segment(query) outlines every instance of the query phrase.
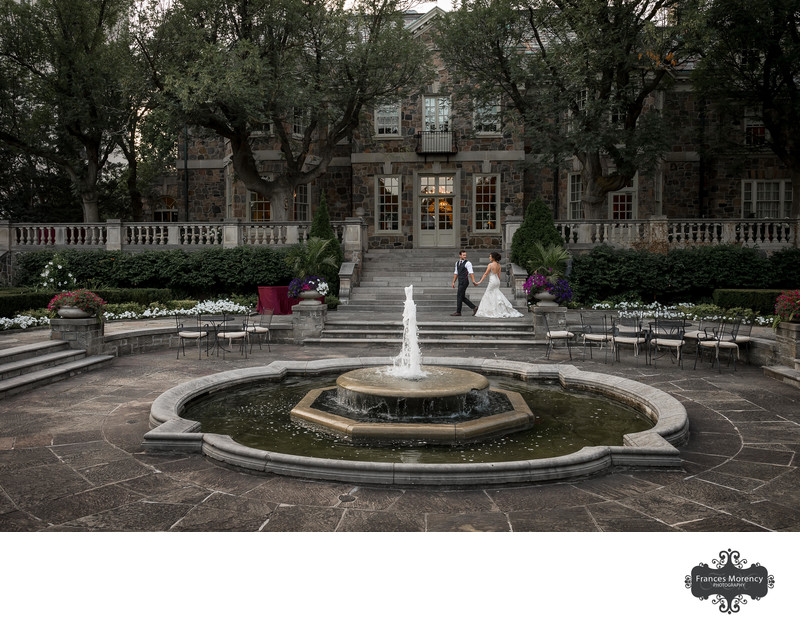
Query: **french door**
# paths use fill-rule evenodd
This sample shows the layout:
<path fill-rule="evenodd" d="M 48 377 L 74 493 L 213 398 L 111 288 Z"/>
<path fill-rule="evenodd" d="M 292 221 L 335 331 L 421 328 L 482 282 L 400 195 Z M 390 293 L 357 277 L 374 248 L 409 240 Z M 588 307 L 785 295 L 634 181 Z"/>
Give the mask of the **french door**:
<path fill-rule="evenodd" d="M 427 175 L 419 177 L 419 247 L 455 247 L 456 243 L 455 216 L 455 175 Z"/>

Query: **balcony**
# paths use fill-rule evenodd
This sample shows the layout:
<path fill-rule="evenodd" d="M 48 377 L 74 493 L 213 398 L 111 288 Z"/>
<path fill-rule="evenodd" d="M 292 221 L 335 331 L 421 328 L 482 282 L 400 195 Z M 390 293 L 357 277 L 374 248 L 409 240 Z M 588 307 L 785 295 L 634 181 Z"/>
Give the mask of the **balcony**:
<path fill-rule="evenodd" d="M 425 156 L 432 155 L 455 155 L 458 151 L 455 132 L 451 131 L 424 131 L 417 134 L 417 139 L 416 154 Z"/>

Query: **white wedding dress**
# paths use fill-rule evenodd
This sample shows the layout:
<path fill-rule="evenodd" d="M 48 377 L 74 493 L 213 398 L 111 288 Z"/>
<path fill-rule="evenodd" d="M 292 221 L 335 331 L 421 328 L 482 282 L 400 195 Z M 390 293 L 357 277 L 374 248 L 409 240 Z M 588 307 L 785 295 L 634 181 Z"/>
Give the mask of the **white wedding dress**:
<path fill-rule="evenodd" d="M 512 305 L 505 296 L 501 293 L 499 276 L 492 272 L 489 276 L 488 286 L 482 298 L 475 316 L 479 317 L 498 318 L 523 317 L 523 314 L 514 309 Z"/>

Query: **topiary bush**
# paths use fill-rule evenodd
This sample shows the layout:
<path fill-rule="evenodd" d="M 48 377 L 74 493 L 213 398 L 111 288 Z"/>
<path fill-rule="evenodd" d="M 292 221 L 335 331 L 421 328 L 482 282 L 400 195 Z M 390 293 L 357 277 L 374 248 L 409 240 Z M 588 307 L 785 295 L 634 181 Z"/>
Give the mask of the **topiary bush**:
<path fill-rule="evenodd" d="M 330 248 L 330 252 L 335 258 L 337 271 L 340 268 L 344 260 L 344 254 L 331 223 L 326 198 L 322 191 L 319 205 L 314 213 L 309 231 L 309 239 L 315 237 L 326 241 L 330 240 L 334 246 Z M 327 280 L 332 294 L 338 295 L 339 287 L 338 273 L 325 274 Z"/>
<path fill-rule="evenodd" d="M 542 246 L 554 245 L 565 246 L 564 241 L 555 226 L 551 210 L 543 200 L 537 197 L 526 209 L 522 223 L 515 233 L 512 239 L 510 261 L 524 268 L 530 273 L 534 270 L 528 269 L 528 261 L 534 257 L 534 243 L 539 242 Z"/>

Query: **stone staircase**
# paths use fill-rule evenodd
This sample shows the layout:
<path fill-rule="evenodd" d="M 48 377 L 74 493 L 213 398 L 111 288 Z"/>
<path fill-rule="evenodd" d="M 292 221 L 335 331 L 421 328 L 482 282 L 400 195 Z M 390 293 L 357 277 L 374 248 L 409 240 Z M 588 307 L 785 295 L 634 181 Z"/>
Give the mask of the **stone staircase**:
<path fill-rule="evenodd" d="M 87 356 L 84 350 L 71 350 L 67 341 L 43 341 L 35 343 L 0 349 L 0 399 L 57 381 L 63 380 L 77 374 L 100 367 L 113 359 L 113 356 L 105 355 Z"/>
<path fill-rule="evenodd" d="M 464 347 L 494 347 L 530 345 L 540 345 L 542 341 L 535 341 L 532 317 L 527 311 L 526 299 L 513 298 L 511 287 L 502 287 L 503 294 L 525 317 L 510 319 L 474 318 L 466 306 L 460 319 L 449 316 L 455 310 L 456 290 L 452 288 L 453 270 L 458 253 L 451 249 L 431 250 L 374 250 L 365 254 L 360 285 L 353 289 L 350 302 L 328 313 L 322 338 L 305 341 L 309 344 L 343 345 L 378 344 L 398 348 L 402 342 L 402 318 L 405 300 L 405 288 L 412 284 L 414 301 L 416 305 L 420 347 L 430 345 Z M 468 251 L 469 259 L 473 264 L 476 280 L 480 279 L 489 261 L 488 251 Z M 485 281 L 480 287 L 471 287 L 466 294 L 477 306 L 487 285 Z"/>

